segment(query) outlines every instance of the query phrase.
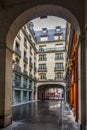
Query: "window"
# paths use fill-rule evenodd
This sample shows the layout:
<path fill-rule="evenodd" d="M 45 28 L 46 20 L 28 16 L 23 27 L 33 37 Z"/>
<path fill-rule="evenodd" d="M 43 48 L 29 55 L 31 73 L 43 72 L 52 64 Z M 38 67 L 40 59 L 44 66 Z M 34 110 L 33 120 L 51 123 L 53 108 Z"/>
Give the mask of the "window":
<path fill-rule="evenodd" d="M 48 41 L 48 36 L 41 36 L 40 39 L 42 42 L 47 41 Z"/>
<path fill-rule="evenodd" d="M 13 75 L 15 76 L 13 82 L 16 87 L 20 87 L 21 85 L 21 76 L 17 74 Z"/>
<path fill-rule="evenodd" d="M 63 73 L 56 73 L 55 75 L 55 79 L 63 79 Z"/>
<path fill-rule="evenodd" d="M 63 64 L 64 63 L 56 63 L 55 65 L 55 69 L 62 70 L 64 69 Z"/>
<path fill-rule="evenodd" d="M 46 59 L 46 54 L 42 55 L 39 55 L 39 61 L 45 61 Z"/>
<path fill-rule="evenodd" d="M 41 73 L 40 75 L 40 79 L 46 79 L 46 73 Z"/>
<path fill-rule="evenodd" d="M 16 57 L 15 61 L 16 59 L 16 64 L 19 65 L 20 63 L 20 62 L 19 58 Z"/>
<path fill-rule="evenodd" d="M 26 51 L 24 51 L 24 57 L 26 57 Z"/>
<path fill-rule="evenodd" d="M 30 45 L 30 53 L 32 56 L 32 47 Z"/>
<path fill-rule="evenodd" d="M 23 87 L 26 88 L 27 88 L 27 79 L 25 78 L 23 78 Z"/>
<path fill-rule="evenodd" d="M 61 26 L 57 26 L 56 29 L 57 32 L 61 31 Z"/>
<path fill-rule="evenodd" d="M 44 46 L 39 46 L 39 51 L 42 52 L 46 51 L 46 46 L 42 45 Z"/>
<path fill-rule="evenodd" d="M 27 41 L 25 37 L 24 38 L 24 46 L 27 50 Z"/>
<path fill-rule="evenodd" d="M 25 37 L 24 38 L 24 43 L 28 42 L 27 41 Z"/>
<path fill-rule="evenodd" d="M 64 45 L 62 44 L 57 44 L 55 45 L 56 49 L 57 50 L 64 50 Z"/>
<path fill-rule="evenodd" d="M 48 31 L 47 28 L 42 28 L 42 32 L 45 33 L 49 32 Z"/>
<path fill-rule="evenodd" d="M 30 64 L 32 64 L 32 58 L 30 56 Z"/>
<path fill-rule="evenodd" d="M 39 69 L 44 70 L 46 69 L 46 64 L 39 64 Z"/>
<path fill-rule="evenodd" d="M 27 66 L 28 65 L 24 64 L 24 71 L 26 71 Z"/>
<path fill-rule="evenodd" d="M 54 35 L 54 40 L 59 40 L 59 35 Z"/>
<path fill-rule="evenodd" d="M 36 54 L 34 52 L 34 58 L 36 61 Z"/>
<path fill-rule="evenodd" d="M 32 82 L 33 81 L 29 80 L 29 87 L 31 90 L 32 86 Z"/>
<path fill-rule="evenodd" d="M 61 34 L 59 38 L 61 41 L 63 39 L 62 34 Z"/>
<path fill-rule="evenodd" d="M 16 80 L 21 81 L 21 76 L 17 74 L 15 74 L 15 82 Z"/>
<path fill-rule="evenodd" d="M 16 42 L 15 46 L 18 50 L 19 49 L 19 45 L 17 41 Z"/>
<path fill-rule="evenodd" d="M 63 60 L 63 53 L 57 53 L 59 54 L 55 54 L 55 59 L 58 60 L 56 59 L 60 60 Z"/>

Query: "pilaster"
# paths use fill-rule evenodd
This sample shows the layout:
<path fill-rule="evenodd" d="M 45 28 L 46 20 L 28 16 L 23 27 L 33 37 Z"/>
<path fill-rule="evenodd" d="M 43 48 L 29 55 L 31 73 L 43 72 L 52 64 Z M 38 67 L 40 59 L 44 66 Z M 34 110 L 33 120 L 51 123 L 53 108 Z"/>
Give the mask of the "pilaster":
<path fill-rule="evenodd" d="M 85 51 L 85 34 L 84 33 L 80 35 L 79 43 L 78 52 L 79 52 L 78 57 L 79 57 L 78 60 L 78 91 L 79 93 L 78 94 L 79 98 L 78 96 L 79 102 L 78 100 L 79 104 L 79 108 L 78 106 L 79 110 L 77 111 L 79 112 L 78 116 L 79 114 L 79 119 L 81 126 L 81 130 L 87 130 L 85 129 L 86 123 L 86 84 L 85 86 L 86 80 L 86 66 L 85 65 L 86 61 L 85 56 L 86 58 Z"/>
<path fill-rule="evenodd" d="M 12 51 L 6 46 L 4 45 L 6 44 L 1 44 L 0 42 L 0 71 L 1 69 L 0 74 L 0 128 L 4 127 L 8 125 L 12 122 L 12 110 L 11 106 L 12 102 Z"/>

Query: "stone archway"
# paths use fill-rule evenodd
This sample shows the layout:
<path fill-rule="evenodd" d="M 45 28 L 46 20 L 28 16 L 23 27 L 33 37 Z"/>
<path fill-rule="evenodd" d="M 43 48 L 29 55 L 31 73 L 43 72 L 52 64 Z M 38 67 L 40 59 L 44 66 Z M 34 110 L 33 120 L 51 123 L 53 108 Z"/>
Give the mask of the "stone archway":
<path fill-rule="evenodd" d="M 83 6 L 83 5 L 80 1 L 79 3 L 75 0 L 71 3 L 70 0 L 66 0 L 68 1 L 64 3 L 60 0 L 57 2 L 56 0 L 55 2 L 52 0 L 50 3 L 50 0 L 49 0 L 46 2 L 42 1 L 41 3 L 40 1 L 28 3 L 27 1 L 23 4 L 16 3 L 16 0 L 15 3 L 10 2 L 10 0 L 8 4 L 3 2 L 1 8 L 0 17 L 3 19 L 0 22 L 1 27 L 0 34 L 1 39 L 0 40 L 0 55 L 3 55 L 3 59 L 1 56 L 0 59 L 0 67 L 2 71 L 1 70 L 0 83 L 0 104 L 0 127 L 4 127 L 10 124 L 12 120 L 11 100 L 12 83 L 11 80 L 12 72 L 11 68 L 12 64 L 11 62 L 12 56 L 13 41 L 17 33 L 22 26 L 30 20 L 39 16 L 47 15 L 51 15 L 60 17 L 65 19 L 71 23 L 74 27 L 78 35 L 79 36 L 82 31 L 84 27 L 84 22 L 83 11 L 84 13 Z M 74 11 L 76 10 L 73 8 L 72 9 L 72 4 L 74 4 L 74 6 L 77 10 L 77 2 L 79 6 L 78 11 Z M 80 17 L 79 15 L 80 12 Z M 81 7 L 83 8 L 80 8 Z"/>
<path fill-rule="evenodd" d="M 72 24 L 76 32 L 78 37 L 79 37 L 81 31 L 80 30 L 80 25 L 78 21 L 74 15 L 68 10 L 62 7 L 57 5 L 58 6 L 54 5 L 41 5 L 39 6 L 38 6 L 31 8 L 26 11 L 25 11 L 20 15 L 16 18 L 9 28 L 6 38 L 6 42 L 10 49 L 11 47 L 12 49 L 12 44 L 14 39 L 16 35 L 19 30 L 20 29 L 21 29 L 23 25 L 27 23 L 29 21 L 33 19 L 38 17 L 43 16 L 49 15 L 50 17 L 50 15 L 53 16 L 60 17 L 66 20 Z M 13 29 L 14 27 L 14 31 Z"/>
<path fill-rule="evenodd" d="M 56 89 L 61 88 L 64 92 L 65 93 L 65 84 L 63 83 L 54 83 L 56 82 L 52 83 L 49 82 L 47 83 L 38 84 L 37 87 L 37 91 L 38 99 L 41 100 L 46 99 L 45 96 L 46 90 L 48 90 L 52 88 L 52 89 Z M 66 94 L 64 94 L 64 95 L 65 95 Z"/>

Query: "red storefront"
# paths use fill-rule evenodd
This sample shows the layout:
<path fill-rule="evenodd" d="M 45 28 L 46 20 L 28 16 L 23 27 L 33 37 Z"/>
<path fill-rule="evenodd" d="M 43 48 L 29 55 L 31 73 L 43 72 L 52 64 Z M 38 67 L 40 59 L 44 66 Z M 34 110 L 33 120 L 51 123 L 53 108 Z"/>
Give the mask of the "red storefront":
<path fill-rule="evenodd" d="M 77 41 L 77 36 L 78 35 L 74 34 L 73 42 L 72 46 L 71 51 L 69 62 L 69 80 L 70 94 L 70 107 L 74 110 L 74 114 L 76 118 L 77 121 L 78 119 L 78 48 L 76 47 Z"/>

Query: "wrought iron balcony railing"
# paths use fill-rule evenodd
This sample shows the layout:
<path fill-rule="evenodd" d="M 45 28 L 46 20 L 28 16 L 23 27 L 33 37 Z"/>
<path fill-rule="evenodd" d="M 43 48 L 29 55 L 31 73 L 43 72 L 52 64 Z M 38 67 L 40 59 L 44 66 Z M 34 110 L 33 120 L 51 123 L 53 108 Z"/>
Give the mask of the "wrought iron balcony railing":
<path fill-rule="evenodd" d="M 48 59 L 46 58 L 40 59 L 42 58 L 40 58 L 37 60 L 42 61 L 46 61 Z"/>
<path fill-rule="evenodd" d="M 54 71 L 64 71 L 64 67 L 59 68 L 61 67 L 56 67 L 55 66 Z"/>
<path fill-rule="evenodd" d="M 54 48 L 49 48 L 43 49 L 45 48 L 37 49 L 37 52 L 43 52 L 56 51 L 64 51 L 65 49 L 65 47 L 61 47 L 57 48 L 56 47 Z"/>
<path fill-rule="evenodd" d="M 64 57 L 58 58 L 60 57 L 55 57 L 55 60 L 64 60 Z"/>
<path fill-rule="evenodd" d="M 38 68 L 38 72 L 47 72 L 47 68 Z"/>

